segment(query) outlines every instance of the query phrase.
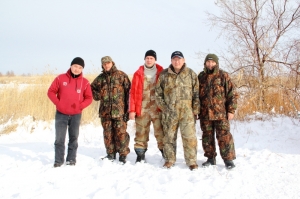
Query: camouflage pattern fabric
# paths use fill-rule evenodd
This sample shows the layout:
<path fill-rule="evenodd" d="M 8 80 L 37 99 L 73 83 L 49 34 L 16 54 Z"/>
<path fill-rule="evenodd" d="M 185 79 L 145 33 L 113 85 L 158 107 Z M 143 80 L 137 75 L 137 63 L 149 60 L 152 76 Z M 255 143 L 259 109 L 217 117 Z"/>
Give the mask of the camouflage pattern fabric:
<path fill-rule="evenodd" d="M 104 71 L 92 82 L 91 87 L 94 100 L 99 101 L 100 99 L 99 117 L 107 117 L 115 119 L 120 119 L 122 118 L 126 123 L 128 119 L 129 93 L 131 84 L 127 74 L 117 69 L 114 65 L 109 72 Z"/>
<path fill-rule="evenodd" d="M 136 126 L 135 143 L 134 148 L 136 148 L 147 149 L 148 147 L 149 136 L 150 130 L 150 126 L 151 122 L 152 122 L 154 130 L 154 135 L 157 141 L 157 145 L 159 149 L 163 149 L 163 131 L 161 121 L 161 112 L 159 112 L 157 106 L 155 102 L 155 81 L 151 78 L 144 77 L 143 93 L 142 104 L 141 116 L 137 116 L 135 119 Z"/>
<path fill-rule="evenodd" d="M 101 123 L 103 128 L 104 142 L 106 148 L 107 154 L 114 154 L 118 152 L 120 156 L 122 155 L 126 156 L 130 152 L 129 145 L 130 138 L 128 133 L 126 131 L 127 127 L 127 123 L 122 120 L 117 120 L 105 117 L 101 119 Z"/>
<path fill-rule="evenodd" d="M 104 143 L 108 154 L 112 154 L 117 152 L 121 155 L 127 155 L 130 151 L 128 146 L 130 140 L 129 135 L 126 131 L 127 128 L 128 114 L 129 92 L 131 84 L 129 79 L 127 75 L 123 72 L 118 70 L 114 64 L 109 73 L 103 70 L 101 74 L 93 81 L 91 85 L 93 97 L 96 101 L 100 100 L 99 115 L 103 127 Z"/>
<path fill-rule="evenodd" d="M 198 76 L 199 82 L 199 94 L 201 106 L 200 107 L 200 113 L 199 118 L 206 120 L 222 120 L 227 119 L 227 113 L 234 113 L 237 107 L 237 101 L 238 95 L 235 89 L 235 87 L 230 78 L 227 72 L 220 70 L 218 64 L 214 69 L 211 74 L 206 67 Z"/>
<path fill-rule="evenodd" d="M 171 66 L 167 69 L 163 70 L 160 75 L 156 85 L 156 102 L 158 106 L 162 111 L 162 122 L 164 134 L 164 153 L 166 162 L 176 163 L 176 152 L 177 130 L 179 128 L 181 133 L 184 151 L 184 156 L 187 166 L 197 164 L 197 143 L 194 114 L 195 115 L 199 114 L 199 85 L 196 73 L 190 69 L 184 64 L 183 68 L 179 74 L 172 71 Z"/>
<path fill-rule="evenodd" d="M 232 160 L 236 158 L 234 143 L 232 135 L 230 132 L 230 124 L 228 120 L 218 120 L 214 121 L 208 120 L 202 120 L 200 122 L 202 132 L 203 130 L 202 141 L 202 145 L 204 152 L 204 156 L 211 159 L 217 156 L 215 142 L 215 131 L 216 133 L 216 138 L 217 138 L 220 151 L 220 154 L 223 160 Z"/>
<path fill-rule="evenodd" d="M 206 67 L 198 76 L 199 84 L 200 110 L 200 114 L 199 114 L 201 130 L 203 131 L 202 140 L 202 146 L 205 153 L 204 156 L 210 158 L 216 157 L 215 134 L 217 138 L 221 156 L 225 160 L 232 160 L 236 158 L 233 138 L 230 132 L 230 124 L 227 118 L 227 113 L 234 113 L 237 107 L 237 101 L 238 95 L 232 82 L 227 72 L 220 69 L 217 64 L 213 70 L 214 71 L 209 71 Z"/>

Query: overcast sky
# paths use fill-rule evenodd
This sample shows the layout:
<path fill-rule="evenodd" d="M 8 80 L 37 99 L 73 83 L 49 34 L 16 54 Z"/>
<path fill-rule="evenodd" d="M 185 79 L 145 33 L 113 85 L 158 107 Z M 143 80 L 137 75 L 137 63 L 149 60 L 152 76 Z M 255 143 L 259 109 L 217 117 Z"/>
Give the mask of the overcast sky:
<path fill-rule="evenodd" d="M 53 0 L 49 1 L 37 0 L 18 1 L 14 0 L 0 0 L 0 56 L 1 60 L 0 71 L 2 75 L 11 70 L 18 74 L 42 74 L 50 70 L 56 74 L 66 72 L 73 58 L 79 56 L 83 58 L 86 64 L 84 73 L 90 72 L 101 73 L 101 57 L 108 55 L 114 60 L 118 68 L 129 74 L 133 74 L 139 66 L 144 63 L 144 55 L 147 50 L 152 49 L 157 52 L 157 63 L 165 67 L 169 66 L 171 53 L 177 50 L 181 51 L 185 57 L 187 65 L 196 72 L 200 72 L 203 67 L 203 59 L 197 59 L 196 52 L 213 52 L 222 46 L 221 40 L 217 38 L 218 32 L 212 31 L 205 23 L 207 17 L 204 11 L 218 12 L 213 0 L 206 1 L 194 0 L 153 0 L 149 1 L 139 0 L 99 0 L 95 1 L 71 0 Z"/>

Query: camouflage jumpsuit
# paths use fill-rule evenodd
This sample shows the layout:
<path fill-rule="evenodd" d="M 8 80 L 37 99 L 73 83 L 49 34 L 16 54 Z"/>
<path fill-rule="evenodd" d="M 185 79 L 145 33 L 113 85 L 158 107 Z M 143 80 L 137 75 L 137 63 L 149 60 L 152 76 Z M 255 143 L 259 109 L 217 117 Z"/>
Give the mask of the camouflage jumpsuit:
<path fill-rule="evenodd" d="M 177 130 L 179 126 L 181 133 L 184 151 L 184 156 L 186 163 L 188 166 L 197 164 L 197 142 L 195 124 L 195 115 L 199 114 L 199 85 L 196 73 L 190 69 L 184 64 L 181 71 L 177 74 L 171 69 L 172 65 L 168 68 L 162 71 L 156 85 L 156 102 L 158 106 L 162 111 L 162 122 L 164 133 L 164 153 L 166 162 L 175 163 L 176 161 L 176 154 L 175 150 L 176 146 Z"/>
<path fill-rule="evenodd" d="M 154 130 L 154 135 L 157 141 L 157 145 L 159 149 L 163 149 L 163 131 L 161 121 L 161 112 L 159 112 L 157 106 L 155 102 L 155 76 L 154 79 L 145 76 L 144 79 L 143 91 L 141 116 L 139 116 L 135 118 L 136 126 L 135 145 L 134 146 L 135 150 L 136 148 L 147 149 L 148 145 L 150 128 L 150 124 L 152 121 Z"/>
<path fill-rule="evenodd" d="M 127 127 L 128 115 L 128 106 L 129 92 L 131 84 L 129 79 L 127 75 L 123 72 L 118 70 L 114 64 L 109 72 L 104 71 L 92 82 L 91 86 L 94 100 L 100 100 L 99 115 L 103 127 L 104 143 L 106 148 L 107 154 L 111 154 L 114 155 L 118 152 L 121 157 L 121 155 L 126 156 L 130 152 L 129 145 L 130 138 L 128 133 L 126 131 Z"/>
<path fill-rule="evenodd" d="M 220 69 L 218 65 L 211 72 L 206 68 L 198 75 L 199 83 L 200 110 L 200 114 L 199 114 L 201 130 L 203 131 L 202 140 L 202 145 L 204 152 L 204 156 L 211 159 L 217 156 L 215 142 L 215 131 L 216 133 L 216 138 L 217 138 L 221 156 L 223 160 L 232 160 L 236 158 L 233 138 L 230 132 L 230 124 L 227 118 L 227 113 L 234 113 L 237 107 L 237 98 L 238 96 L 235 90 L 234 84 L 231 81 L 228 73 Z"/>

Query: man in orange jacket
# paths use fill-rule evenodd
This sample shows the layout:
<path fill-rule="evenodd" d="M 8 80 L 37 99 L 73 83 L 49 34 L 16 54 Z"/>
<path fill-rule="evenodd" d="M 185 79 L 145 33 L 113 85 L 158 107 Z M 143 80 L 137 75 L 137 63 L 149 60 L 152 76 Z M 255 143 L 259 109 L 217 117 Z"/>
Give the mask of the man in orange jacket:
<path fill-rule="evenodd" d="M 144 58 L 145 62 L 134 74 L 131 87 L 129 101 L 129 120 L 135 120 L 136 124 L 136 132 L 134 142 L 135 140 L 134 148 L 137 155 L 136 162 L 145 162 L 145 154 L 147 150 L 148 146 L 150 127 L 151 121 L 154 129 L 154 134 L 157 141 L 157 145 L 163 156 L 163 131 L 161 121 L 161 114 L 155 102 L 155 88 L 156 82 L 160 73 L 163 69 L 163 67 L 157 64 L 156 61 L 157 59 L 156 52 L 152 50 L 148 50 L 145 54 Z"/>

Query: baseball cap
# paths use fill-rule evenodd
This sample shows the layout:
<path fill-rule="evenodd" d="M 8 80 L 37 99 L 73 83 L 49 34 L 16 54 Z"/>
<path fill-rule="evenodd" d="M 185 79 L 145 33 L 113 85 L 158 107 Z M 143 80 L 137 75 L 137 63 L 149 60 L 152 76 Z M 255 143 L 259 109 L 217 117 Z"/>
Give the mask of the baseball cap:
<path fill-rule="evenodd" d="M 183 52 L 177 51 L 173 52 L 171 55 L 171 60 L 173 57 L 177 57 L 176 56 L 180 58 L 184 58 L 183 54 L 181 53 Z"/>

